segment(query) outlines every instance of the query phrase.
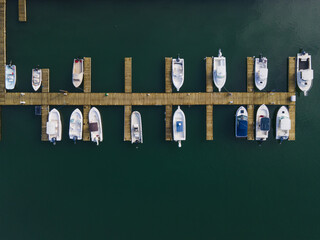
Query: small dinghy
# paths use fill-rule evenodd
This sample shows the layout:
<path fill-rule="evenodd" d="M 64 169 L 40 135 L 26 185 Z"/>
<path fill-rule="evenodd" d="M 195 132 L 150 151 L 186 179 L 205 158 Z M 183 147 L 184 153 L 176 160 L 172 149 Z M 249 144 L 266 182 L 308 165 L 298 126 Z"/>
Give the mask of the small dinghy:
<path fill-rule="evenodd" d="M 301 51 L 303 52 L 297 54 L 296 65 L 297 69 L 296 70 L 297 84 L 300 90 L 304 92 L 304 96 L 308 96 L 308 91 L 311 89 L 313 81 L 313 77 L 314 73 L 311 64 L 311 55 L 310 55 L 304 51 Z"/>
<path fill-rule="evenodd" d="M 49 112 L 47 125 L 46 126 L 46 133 L 48 134 L 48 138 L 50 142 L 51 142 L 55 145 L 57 141 L 61 141 L 62 133 L 62 126 L 61 121 L 60 114 L 58 110 L 54 108 Z"/>
<path fill-rule="evenodd" d="M 172 81 L 174 86 L 176 87 L 177 91 L 179 91 L 182 86 L 184 82 L 184 59 L 181 59 L 178 55 L 178 58 L 176 59 L 172 59 Z"/>
<path fill-rule="evenodd" d="M 142 126 L 141 114 L 137 111 L 133 111 L 131 115 L 131 143 L 143 143 Z"/>
<path fill-rule="evenodd" d="M 181 147 L 181 141 L 186 140 L 186 121 L 184 112 L 180 109 L 180 106 L 178 106 L 178 108 L 175 112 L 173 116 L 173 137 L 174 141 L 178 142 L 178 146 Z"/>
<path fill-rule="evenodd" d="M 35 91 L 36 91 L 40 88 L 42 80 L 42 73 L 41 69 L 35 68 L 36 69 L 32 69 L 32 86 L 34 90 Z"/>
<path fill-rule="evenodd" d="M 284 106 L 282 106 L 278 111 L 276 121 L 276 139 L 281 141 L 280 142 L 280 143 L 284 140 L 288 140 L 289 136 L 289 131 L 291 128 L 291 122 L 288 109 Z"/>
<path fill-rule="evenodd" d="M 256 140 L 259 141 L 265 141 L 268 137 L 268 133 L 270 129 L 270 124 L 269 111 L 266 105 L 263 104 L 258 108 L 256 116 Z"/>
<path fill-rule="evenodd" d="M 216 87 L 218 88 L 219 92 L 221 92 L 221 90 L 225 84 L 226 82 L 226 59 L 222 55 L 221 49 L 219 49 L 219 52 L 218 57 L 214 57 L 213 60 L 213 80 Z"/>
<path fill-rule="evenodd" d="M 78 108 L 74 110 L 71 115 L 69 125 L 69 138 L 72 139 L 75 144 L 77 140 L 82 140 L 83 126 L 83 116 L 81 111 Z"/>
<path fill-rule="evenodd" d="M 267 58 L 266 57 L 262 57 L 262 54 L 260 54 L 259 58 L 255 58 L 255 87 L 256 85 L 257 89 L 262 90 L 266 87 L 268 74 L 267 62 Z"/>
<path fill-rule="evenodd" d="M 247 137 L 248 123 L 248 114 L 246 109 L 242 106 L 240 107 L 239 107 L 236 113 L 235 132 L 235 136 L 238 138 L 243 138 Z"/>
<path fill-rule="evenodd" d="M 83 80 L 83 74 L 84 70 L 83 65 L 83 59 L 77 59 L 79 58 L 75 59 L 74 58 L 73 65 L 73 71 L 72 80 L 73 84 L 77 89 L 80 86 Z"/>
<path fill-rule="evenodd" d="M 91 141 L 96 143 L 98 146 L 100 141 L 101 142 L 103 141 L 103 137 L 102 126 L 101 117 L 100 113 L 97 108 L 93 107 L 92 107 L 89 112 L 89 128 L 91 136 Z"/>
<path fill-rule="evenodd" d="M 5 86 L 7 90 L 13 90 L 15 88 L 16 82 L 16 66 L 14 65 L 8 64 L 10 65 L 6 65 L 5 72 Z"/>

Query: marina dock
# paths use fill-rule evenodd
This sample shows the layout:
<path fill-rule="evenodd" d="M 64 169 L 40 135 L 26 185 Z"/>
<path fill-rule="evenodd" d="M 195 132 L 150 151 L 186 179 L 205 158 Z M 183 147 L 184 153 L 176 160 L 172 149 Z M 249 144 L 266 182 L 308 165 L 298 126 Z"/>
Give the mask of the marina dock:
<path fill-rule="evenodd" d="M 19 16 L 19 21 L 22 22 L 26 22 L 27 20 L 26 5 L 26 0 L 18 0 L 18 4 Z"/>
<path fill-rule="evenodd" d="M 254 59 L 251 57 L 247 57 L 247 92 L 214 92 L 212 57 L 207 57 L 205 62 L 206 72 L 206 79 L 202 81 L 206 83 L 206 92 L 173 92 L 171 76 L 172 68 L 172 57 L 165 57 L 165 93 L 132 93 L 132 58 L 127 56 L 124 60 L 124 92 L 120 93 L 91 93 L 91 57 L 84 57 L 84 69 L 83 92 L 50 92 L 49 82 L 50 74 L 49 69 L 42 69 L 42 92 L 6 92 L 5 87 L 6 42 L 6 0 L 0 0 L 0 24 L 1 28 L 0 37 L 0 130 L 1 128 L 1 106 L 30 105 L 41 106 L 42 115 L 41 119 L 42 123 L 41 137 L 42 141 L 47 141 L 48 137 L 46 133 L 46 124 L 48 117 L 49 107 L 53 105 L 60 106 L 83 106 L 84 125 L 83 126 L 83 141 L 90 141 L 90 135 L 88 125 L 88 112 L 92 106 L 124 106 L 124 141 L 131 141 L 131 129 L 130 124 L 131 118 L 132 106 L 165 106 L 165 141 L 172 141 L 172 122 L 173 106 L 182 105 L 202 105 L 206 106 L 206 140 L 213 140 L 213 113 L 214 105 L 247 105 L 248 113 L 248 140 L 254 140 L 254 127 L 255 105 L 285 105 L 289 107 L 292 124 L 289 140 L 295 140 L 295 120 L 296 102 L 291 100 L 291 96 L 294 96 L 296 91 L 295 82 L 295 57 L 289 57 L 288 64 L 288 92 L 254 92 Z M 22 14 L 25 18 L 21 18 L 26 20 L 26 5 L 26 1 L 19 0 L 19 20 L 20 18 L 20 9 Z"/>

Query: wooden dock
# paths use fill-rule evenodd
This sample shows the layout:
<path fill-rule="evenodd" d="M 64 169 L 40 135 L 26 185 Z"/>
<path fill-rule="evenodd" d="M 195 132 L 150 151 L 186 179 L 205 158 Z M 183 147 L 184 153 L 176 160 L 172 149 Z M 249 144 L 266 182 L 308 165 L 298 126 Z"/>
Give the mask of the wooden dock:
<path fill-rule="evenodd" d="M 206 140 L 213 140 L 213 105 L 206 105 Z M 209 93 L 213 92 L 213 61 L 212 57 L 206 57 L 206 92 L 210 92 Z"/>
<path fill-rule="evenodd" d="M 167 141 L 171 141 L 173 140 L 172 119 L 172 114 L 173 108 L 172 110 L 172 105 L 166 105 L 165 108 L 165 140 Z M 172 86 L 173 88 L 172 79 L 172 58 L 170 57 L 166 57 L 165 60 L 165 92 L 168 93 L 172 93 Z"/>
<path fill-rule="evenodd" d="M 39 104 L 37 105 L 41 105 L 41 140 L 44 141 L 48 141 L 48 136 L 46 132 L 46 124 L 48 120 L 49 109 L 49 105 L 47 104 L 48 100 L 46 95 L 44 94 L 41 96 L 43 97 L 42 102 L 45 104 Z M 49 69 L 42 69 L 42 93 L 49 93 L 50 90 L 49 85 L 49 77 L 50 73 Z"/>
<path fill-rule="evenodd" d="M 27 21 L 26 0 L 18 0 L 18 4 L 19 16 L 19 21 L 21 22 L 25 22 Z"/>
<path fill-rule="evenodd" d="M 87 100 L 85 101 L 90 102 L 90 94 L 86 94 L 86 93 L 91 93 L 91 58 L 89 57 L 84 57 L 84 71 L 83 86 L 83 90 L 84 92 L 86 95 Z M 89 124 L 88 118 L 89 112 L 91 108 L 91 105 L 84 105 L 83 108 L 83 137 L 82 135 L 83 141 L 90 141 L 90 137 Z"/>
<path fill-rule="evenodd" d="M 295 75 L 296 67 L 296 58 L 294 57 L 289 57 L 288 60 L 288 92 L 291 93 L 292 96 L 296 94 L 296 79 Z M 290 105 L 289 108 L 289 113 L 291 121 L 291 128 L 289 132 L 289 139 L 287 139 L 291 141 L 295 140 L 295 131 L 296 109 L 295 102 L 292 102 L 295 104 Z"/>
<path fill-rule="evenodd" d="M 131 121 L 132 105 L 130 104 L 128 104 L 124 106 L 124 141 L 131 141 Z M 124 65 L 125 73 L 125 93 L 132 93 L 132 59 L 131 57 L 127 57 L 124 62 L 125 66 Z"/>
<path fill-rule="evenodd" d="M 254 91 L 254 58 L 252 57 L 247 57 L 247 92 L 253 93 Z M 255 124 L 254 117 L 254 105 L 250 104 L 247 105 L 248 117 L 248 126 L 247 139 L 251 141 L 254 140 L 254 128 L 255 130 L 254 122 Z"/>

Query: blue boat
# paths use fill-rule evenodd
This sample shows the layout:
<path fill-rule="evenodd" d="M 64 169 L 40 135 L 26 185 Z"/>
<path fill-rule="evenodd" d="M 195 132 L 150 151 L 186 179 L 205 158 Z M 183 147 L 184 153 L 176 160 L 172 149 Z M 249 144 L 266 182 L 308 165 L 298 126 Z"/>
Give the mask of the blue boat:
<path fill-rule="evenodd" d="M 247 137 L 248 123 L 248 114 L 246 109 L 242 106 L 240 107 L 239 107 L 236 113 L 235 130 L 235 136 L 238 138 L 245 138 Z"/>

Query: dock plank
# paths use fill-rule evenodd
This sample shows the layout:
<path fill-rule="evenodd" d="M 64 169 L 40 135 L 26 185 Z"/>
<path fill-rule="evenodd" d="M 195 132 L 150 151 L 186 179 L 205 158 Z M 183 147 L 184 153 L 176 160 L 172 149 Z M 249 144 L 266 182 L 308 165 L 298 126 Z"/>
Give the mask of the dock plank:
<path fill-rule="evenodd" d="M 296 107 L 295 105 L 291 105 L 290 107 L 289 105 L 289 113 L 291 121 L 291 128 L 289 132 L 289 139 L 287 140 L 292 141 L 296 140 L 296 134 L 295 132 L 296 126 L 295 122 L 296 118 Z"/>
<path fill-rule="evenodd" d="M 295 75 L 296 69 L 296 58 L 294 57 L 289 57 L 288 60 L 288 92 L 295 93 L 296 91 L 296 79 Z"/>
<path fill-rule="evenodd" d="M 19 0 L 18 3 L 19 19 L 20 22 L 26 22 L 27 20 L 27 15 L 26 11 L 27 13 L 26 6 L 26 0 Z"/>
<path fill-rule="evenodd" d="M 248 131 L 247 135 L 248 133 L 247 139 L 252 141 L 253 139 L 254 141 L 254 105 L 249 105 L 247 106 L 248 118 Z"/>
<path fill-rule="evenodd" d="M 252 57 L 247 57 L 247 92 L 254 92 L 254 58 Z"/>
<path fill-rule="evenodd" d="M 83 108 L 83 137 L 82 135 L 83 141 L 90 141 L 90 137 L 89 124 L 89 117 L 88 119 L 89 112 L 91 108 L 91 106 L 89 105 L 84 105 Z"/>
<path fill-rule="evenodd" d="M 48 120 L 49 108 L 48 100 L 48 96 L 47 94 L 43 94 L 41 100 L 41 104 L 37 104 L 37 105 L 41 105 L 41 141 L 48 141 L 48 136 L 46 132 L 46 124 Z M 42 93 L 49 93 L 50 89 L 50 77 L 50 73 L 49 69 L 41 69 L 42 73 L 42 89 L 41 87 Z M 45 105 L 42 104 L 45 103 Z"/>
<path fill-rule="evenodd" d="M 206 140 L 213 140 L 213 105 L 206 105 Z M 206 92 L 213 92 L 213 62 L 212 57 L 206 57 Z"/>
<path fill-rule="evenodd" d="M 5 75 L 6 55 L 6 2 L 5 0 L 1 0 L 0 3 L 0 102 L 2 102 L 2 104 L 5 100 L 5 95 L 6 91 L 5 86 Z"/>
<path fill-rule="evenodd" d="M 91 71 L 92 73 L 91 66 L 91 57 L 84 57 L 84 71 L 83 86 L 83 90 L 85 94 L 86 102 L 90 102 L 91 84 Z M 91 105 L 84 105 L 83 108 L 83 135 L 82 137 L 83 141 L 90 141 L 90 137 L 89 124 L 88 115 L 91 108 Z"/>
<path fill-rule="evenodd" d="M 124 141 L 131 141 L 131 120 L 132 106 L 130 105 L 126 105 L 128 106 L 124 106 Z"/>
<path fill-rule="evenodd" d="M 124 141 L 131 141 L 131 118 L 132 108 L 131 104 L 129 105 L 124 106 Z M 126 57 L 124 62 L 125 64 L 125 93 L 131 93 L 132 91 L 132 58 L 130 57 Z"/>
<path fill-rule="evenodd" d="M 166 105 L 165 108 L 165 140 L 168 141 L 172 141 L 173 139 L 173 135 L 172 137 L 173 132 L 172 127 L 172 105 Z M 172 58 L 170 57 L 166 57 L 165 60 L 165 92 L 168 93 L 172 93 L 172 86 L 173 88 L 172 79 Z"/>

